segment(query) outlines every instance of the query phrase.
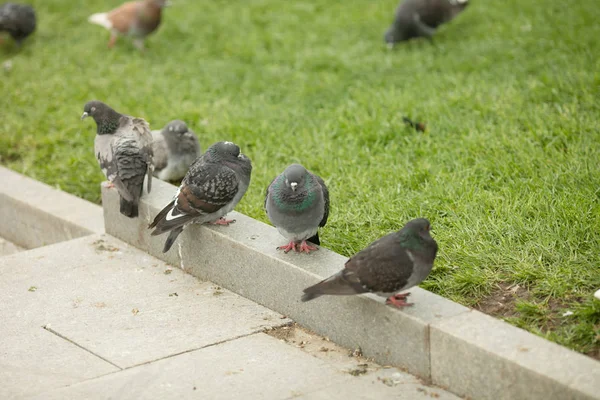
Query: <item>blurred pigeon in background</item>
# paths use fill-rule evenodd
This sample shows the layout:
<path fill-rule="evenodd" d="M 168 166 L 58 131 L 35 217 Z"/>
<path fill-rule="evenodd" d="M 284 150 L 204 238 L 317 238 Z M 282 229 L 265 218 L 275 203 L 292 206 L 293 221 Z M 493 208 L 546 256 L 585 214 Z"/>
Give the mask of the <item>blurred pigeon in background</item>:
<path fill-rule="evenodd" d="M 31 6 L 27 5 L 12 3 L 7 3 L 0 5 L 0 31 L 8 32 L 15 41 L 19 47 L 25 38 L 35 31 L 36 27 L 36 15 L 34 10 Z"/>
<path fill-rule="evenodd" d="M 387 303 L 399 307 L 413 305 L 405 301 L 409 293 L 398 293 L 421 283 L 431 272 L 438 248 L 436 241 L 430 235 L 430 222 L 422 217 L 409 221 L 400 231 L 391 233 L 377 240 L 348 260 L 343 270 L 313 286 L 305 289 L 301 301 L 308 301 L 323 295 L 352 295 L 371 292 L 387 298 Z"/>
<path fill-rule="evenodd" d="M 155 228 L 151 235 L 155 236 L 166 232 L 170 232 L 163 249 L 163 254 L 169 250 L 178 236 L 189 223 L 204 223 L 211 222 L 218 225 L 227 225 L 233 221 L 222 218 L 238 204 L 248 188 L 250 183 L 252 167 L 250 159 L 241 153 L 239 147 L 232 142 L 218 142 L 213 145 L 191 165 L 176 193 L 174 199 L 158 213 L 149 228 Z"/>
<path fill-rule="evenodd" d="M 160 25 L 162 13 L 162 9 L 167 6 L 167 0 L 142 0 L 125 3 L 109 12 L 92 14 L 87 21 L 102 26 L 111 31 L 111 36 L 108 44 L 108 48 L 113 47 L 119 35 L 132 36 L 134 45 L 139 49 L 144 50 L 144 38 L 155 31 Z"/>
<path fill-rule="evenodd" d="M 138 216 L 138 204 L 143 191 L 143 182 L 146 174 L 148 178 L 147 191 L 151 192 L 152 168 L 152 138 L 148 124 L 144 119 L 123 115 L 117 112 L 101 101 L 91 101 L 85 104 L 82 120 L 89 116 L 93 117 L 97 125 L 97 132 L 94 149 L 99 165 L 109 181 L 115 186 L 120 196 L 120 212 L 124 215 L 131 218 Z"/>
<path fill-rule="evenodd" d="M 397 42 L 408 40 L 412 38 L 422 37 L 431 38 L 438 27 L 442 24 L 450 21 L 465 9 L 469 0 L 404 0 L 398 7 L 395 12 L 395 20 L 385 34 L 385 40 L 391 48 Z"/>
<path fill-rule="evenodd" d="M 200 145 L 196 136 L 193 132 L 189 130 L 185 122 L 178 120 L 173 120 L 166 125 L 162 130 L 152 131 L 153 141 L 153 148 L 154 176 L 164 181 L 175 181 L 180 180 L 184 177 L 190 166 L 200 155 L 201 151 Z"/>
<path fill-rule="evenodd" d="M 270 221 L 289 242 L 287 245 L 276 248 L 283 249 L 286 253 L 292 250 L 309 253 L 313 250 L 317 250 L 317 247 L 309 245 L 307 241 L 319 245 L 318 228 L 326 225 L 329 212 L 329 193 L 324 181 L 318 176 L 311 173 L 299 164 L 292 164 L 286 168 L 284 172 L 275 178 L 267 188 L 265 200 L 265 208 Z"/>

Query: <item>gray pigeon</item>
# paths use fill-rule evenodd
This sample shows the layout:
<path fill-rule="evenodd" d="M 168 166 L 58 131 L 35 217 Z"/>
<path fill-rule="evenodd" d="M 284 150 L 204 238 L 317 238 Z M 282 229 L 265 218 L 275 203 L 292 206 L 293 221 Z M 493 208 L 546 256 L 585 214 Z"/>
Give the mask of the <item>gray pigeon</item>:
<path fill-rule="evenodd" d="M 442 24 L 450 21 L 466 8 L 469 0 L 404 0 L 398 7 L 395 12 L 395 20 L 385 34 L 385 40 L 391 48 L 395 43 L 415 38 L 420 37 L 431 38 L 438 27 Z"/>
<path fill-rule="evenodd" d="M 292 164 L 286 168 L 284 172 L 272 180 L 267 189 L 264 206 L 271 222 L 285 238 L 289 240 L 288 245 L 276 247 L 284 250 L 286 254 L 291 250 L 309 253 L 313 250 L 317 250 L 317 247 L 309 245 L 307 240 L 319 246 L 318 228 L 326 225 L 329 212 L 329 192 L 323 180 L 318 176 L 311 173 L 300 164 Z"/>
<path fill-rule="evenodd" d="M 173 120 L 166 125 L 162 130 L 156 131 L 152 131 L 153 141 L 153 148 L 154 176 L 164 181 L 175 181 L 180 180 L 184 177 L 190 166 L 200 155 L 201 151 L 199 143 L 195 133 L 189 130 L 185 122 L 178 120 Z"/>
<path fill-rule="evenodd" d="M 0 6 L 0 31 L 5 31 L 9 33 L 19 46 L 25 38 L 35 31 L 36 25 L 36 17 L 34 9 L 28 5 L 12 3 L 6 3 L 1 5 Z"/>
<path fill-rule="evenodd" d="M 133 218 L 138 216 L 138 204 L 143 191 L 143 182 L 146 174 L 148 178 L 147 191 L 151 192 L 152 172 L 152 138 L 148 123 L 143 119 L 120 114 L 101 101 L 91 101 L 85 104 L 82 120 L 89 116 L 93 117 L 97 125 L 97 132 L 94 149 L 96 157 L 102 170 L 111 184 L 115 186 L 120 196 L 120 211 L 123 215 Z"/>
<path fill-rule="evenodd" d="M 371 292 L 388 298 L 386 304 L 392 304 L 398 308 L 411 305 L 405 301 L 409 293 L 398 293 L 421 283 L 431 272 L 438 248 L 436 241 L 430 235 L 430 222 L 422 217 L 409 221 L 400 231 L 391 233 L 377 240 L 348 260 L 343 270 L 315 285 L 304 289 L 304 294 L 301 300 L 308 301 L 323 295 L 352 295 Z"/>
<path fill-rule="evenodd" d="M 149 228 L 155 228 L 151 235 L 158 235 L 170 231 L 163 249 L 163 254 L 169 250 L 178 236 L 189 223 L 204 223 L 211 222 L 218 225 L 227 225 L 234 221 L 223 218 L 228 212 L 232 211 L 244 195 L 250 184 L 252 167 L 250 159 L 241 153 L 238 146 L 230 142 L 218 142 L 213 145 L 191 165 L 176 193 L 174 199 L 158 213 Z"/>

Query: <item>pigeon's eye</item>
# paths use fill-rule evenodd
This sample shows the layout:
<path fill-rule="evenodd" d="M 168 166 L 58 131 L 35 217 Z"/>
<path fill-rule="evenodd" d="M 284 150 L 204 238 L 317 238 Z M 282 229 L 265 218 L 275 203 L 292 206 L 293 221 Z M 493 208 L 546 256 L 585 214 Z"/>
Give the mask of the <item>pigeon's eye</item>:
<path fill-rule="evenodd" d="M 172 132 L 173 131 L 173 127 L 169 127 L 169 131 Z"/>
<path fill-rule="evenodd" d="M 97 109 L 95 107 L 91 107 L 91 112 L 93 112 Z"/>

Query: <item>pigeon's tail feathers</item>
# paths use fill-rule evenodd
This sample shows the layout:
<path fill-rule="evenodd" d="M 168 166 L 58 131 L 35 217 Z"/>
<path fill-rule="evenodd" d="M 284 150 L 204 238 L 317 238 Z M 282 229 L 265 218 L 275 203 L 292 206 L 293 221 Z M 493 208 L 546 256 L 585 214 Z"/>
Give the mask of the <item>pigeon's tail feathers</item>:
<path fill-rule="evenodd" d="M 92 15 L 88 18 L 88 22 L 102 26 L 109 30 L 112 29 L 113 25 L 109 18 L 108 17 L 108 13 L 97 13 Z"/>
<path fill-rule="evenodd" d="M 320 245 L 320 241 L 319 237 L 318 232 L 314 235 L 306 240 L 316 245 Z"/>
<path fill-rule="evenodd" d="M 353 295 L 369 291 L 353 280 L 349 275 L 347 270 L 343 270 L 338 273 L 312 286 L 305 289 L 301 300 L 305 302 L 313 299 L 322 295 Z"/>
<path fill-rule="evenodd" d="M 122 197 L 120 197 L 120 213 L 130 218 L 133 218 L 138 217 L 139 214 L 137 202 L 131 201 L 126 199 Z"/>
<path fill-rule="evenodd" d="M 171 231 L 164 245 L 163 252 L 164 253 L 168 252 L 174 243 L 178 236 L 183 230 L 183 226 L 181 226 Z"/>
<path fill-rule="evenodd" d="M 187 214 L 177 213 L 175 200 L 174 200 L 162 209 L 149 226 L 150 229 L 155 228 L 151 235 L 154 236 L 179 228 L 181 228 L 186 224 L 192 221 L 196 216 Z"/>

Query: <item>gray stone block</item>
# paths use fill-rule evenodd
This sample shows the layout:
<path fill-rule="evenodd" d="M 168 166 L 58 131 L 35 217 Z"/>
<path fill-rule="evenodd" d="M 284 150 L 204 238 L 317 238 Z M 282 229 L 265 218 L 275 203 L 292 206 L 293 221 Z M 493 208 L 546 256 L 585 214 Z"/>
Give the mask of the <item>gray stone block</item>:
<path fill-rule="evenodd" d="M 457 394 L 479 399 L 501 400 L 528 399 L 553 400 L 600 399 L 600 363 L 489 316 L 476 311 L 471 312 L 431 324 L 431 369 L 433 383 L 448 388 Z"/>
<path fill-rule="evenodd" d="M 104 232 L 102 208 L 96 205 L 4 168 L 0 167 L 0 222 L 0 236 L 22 247 L 30 249 L 71 239 L 91 234 Z"/>
<path fill-rule="evenodd" d="M 147 225 L 161 208 L 170 201 L 176 189 L 171 185 L 157 181 L 150 196 L 143 196 L 139 220 L 128 220 L 118 217 L 118 199 L 115 189 L 103 188 L 103 202 L 105 209 L 107 232 L 179 267 L 203 280 L 210 280 L 243 296 L 290 317 L 301 324 L 345 346 L 353 348 L 360 347 L 365 354 L 381 363 L 402 367 L 426 379 L 430 377 L 429 364 L 429 323 L 469 311 L 464 307 L 418 288 L 413 289 L 411 299 L 416 306 L 401 311 L 385 306 L 382 299 L 371 295 L 348 297 L 323 297 L 307 303 L 300 303 L 302 289 L 343 268 L 346 258 L 324 248 L 310 255 L 290 253 L 286 254 L 276 250 L 276 246 L 285 241 L 274 228 L 233 211 L 228 217 L 236 219 L 236 223 L 229 226 L 191 226 L 182 233 L 171 250 L 165 256 L 161 252 L 166 235 L 150 238 Z"/>

